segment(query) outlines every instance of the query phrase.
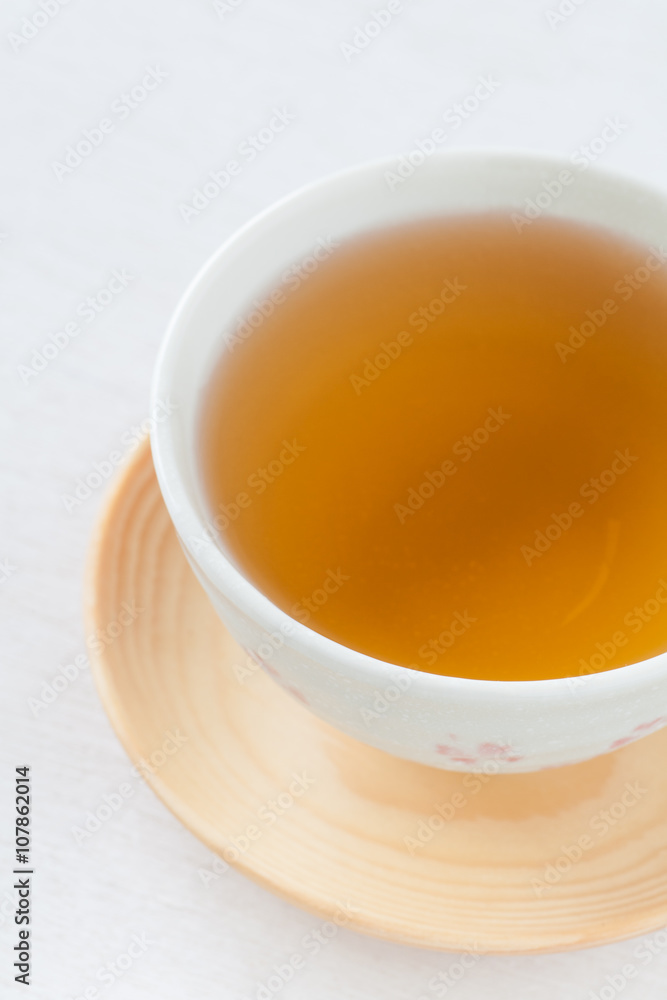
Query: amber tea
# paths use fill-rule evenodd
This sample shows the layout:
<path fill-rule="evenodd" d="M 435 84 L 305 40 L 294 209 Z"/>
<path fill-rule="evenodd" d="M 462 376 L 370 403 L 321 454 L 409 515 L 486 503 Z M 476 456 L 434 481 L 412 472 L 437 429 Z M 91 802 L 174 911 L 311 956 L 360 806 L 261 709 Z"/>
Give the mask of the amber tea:
<path fill-rule="evenodd" d="M 572 676 L 636 662 L 667 650 L 667 272 L 662 247 L 644 247 L 603 229 L 542 217 L 517 230 L 509 214 L 494 213 L 418 221 L 366 235 L 315 254 L 252 304 L 237 328 L 227 331 L 223 363 L 213 372 L 202 410 L 201 460 L 211 520 L 226 551 L 246 576 L 282 610 L 325 636 L 384 661 L 460 677 L 517 680 Z"/>

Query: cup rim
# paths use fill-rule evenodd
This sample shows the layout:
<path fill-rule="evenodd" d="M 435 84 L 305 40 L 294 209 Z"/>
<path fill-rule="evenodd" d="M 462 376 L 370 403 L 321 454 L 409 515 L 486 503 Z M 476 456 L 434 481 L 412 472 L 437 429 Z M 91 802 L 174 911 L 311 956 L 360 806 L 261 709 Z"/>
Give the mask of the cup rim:
<path fill-rule="evenodd" d="M 455 689 L 459 695 L 502 697 L 530 696 L 540 700 L 572 697 L 571 681 L 584 682 L 576 697 L 596 700 L 613 690 L 631 692 L 639 686 L 664 677 L 667 672 L 667 651 L 650 658 L 589 674 L 544 679 L 506 680 L 461 677 L 434 673 L 384 661 L 348 647 L 295 620 L 276 605 L 235 567 L 219 546 L 213 544 L 191 556 L 214 585 L 251 621 L 260 621 L 269 632 L 281 632 L 298 654 L 344 668 L 349 674 L 364 674 L 373 682 L 386 683 L 388 676 L 409 672 L 411 686 L 419 688 L 421 694 L 442 694 L 446 688 Z M 350 179 L 394 169 L 401 152 L 349 166 L 303 185 L 269 205 L 232 233 L 205 261 L 185 289 L 167 327 L 157 357 L 151 388 L 152 405 L 170 396 L 170 388 L 177 373 L 178 355 L 189 328 L 188 320 L 194 304 L 202 299 L 217 273 L 223 269 L 226 257 L 245 243 L 268 222 L 278 219 L 300 203 Z M 162 495 L 182 543 L 189 550 L 186 537 L 201 535 L 206 525 L 191 501 L 184 481 L 187 476 L 178 459 L 173 420 L 154 423 L 150 436 L 153 461 Z M 519 148 L 472 147 L 436 152 L 428 159 L 435 164 L 465 161 L 539 166 L 557 171 L 573 167 L 566 156 Z M 641 198 L 649 197 L 667 205 L 665 194 L 626 173 L 592 166 L 586 172 Z"/>

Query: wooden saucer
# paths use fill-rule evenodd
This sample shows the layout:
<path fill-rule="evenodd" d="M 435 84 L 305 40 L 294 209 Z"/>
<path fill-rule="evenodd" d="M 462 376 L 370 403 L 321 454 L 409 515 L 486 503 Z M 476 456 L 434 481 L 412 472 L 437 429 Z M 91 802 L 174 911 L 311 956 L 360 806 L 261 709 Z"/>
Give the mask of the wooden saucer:
<path fill-rule="evenodd" d="M 532 774 L 504 776 L 451 773 L 403 761 L 359 743 L 322 723 L 255 665 L 227 634 L 186 562 L 160 496 L 147 443 L 140 446 L 123 471 L 101 519 L 94 542 L 87 585 L 87 632 L 103 637 L 91 655 L 100 696 L 122 743 L 160 798 L 195 835 L 246 874 L 296 904 L 354 929 L 398 942 L 457 951 L 532 953 L 596 945 L 651 931 L 667 924 L 667 729 L 611 754 L 583 764 Z"/>

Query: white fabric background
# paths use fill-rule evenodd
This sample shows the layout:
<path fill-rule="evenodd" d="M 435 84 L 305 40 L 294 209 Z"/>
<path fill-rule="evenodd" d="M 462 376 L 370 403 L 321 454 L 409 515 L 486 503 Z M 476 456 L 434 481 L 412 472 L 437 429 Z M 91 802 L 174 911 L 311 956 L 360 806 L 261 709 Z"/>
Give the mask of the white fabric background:
<path fill-rule="evenodd" d="M 254 998 L 275 964 L 283 963 L 318 922 L 231 871 L 205 889 L 196 873 L 211 857 L 144 786 L 81 848 L 70 830 L 128 777 L 129 763 L 106 719 L 87 670 L 35 717 L 29 701 L 84 649 L 81 616 L 83 560 L 104 489 L 68 513 L 60 496 L 122 444 L 124 434 L 147 415 L 150 374 L 166 323 L 187 282 L 218 244 L 259 210 L 305 182 L 367 158 L 406 150 L 442 123 L 442 114 L 472 91 L 480 76 L 492 74 L 502 86 L 460 129 L 450 131 L 448 146 L 519 146 L 570 153 L 599 135 L 609 115 L 628 126 L 598 161 L 663 187 L 667 184 L 666 43 L 667 11 L 662 0 L 564 0 L 574 12 L 552 27 L 545 16 L 558 0 L 409 0 L 385 31 L 348 63 L 340 48 L 384 1 L 235 0 L 228 13 L 203 0 L 71 0 L 16 53 L 7 37 L 40 9 L 36 0 L 4 0 L 0 17 L 3 152 L 0 209 L 1 420 L 3 489 L 0 555 L 14 570 L 0 585 L 3 614 L 0 816 L 0 989 L 3 998 L 26 992 L 12 981 L 14 926 L 6 916 L 12 864 L 12 784 L 15 765 L 30 763 L 34 788 L 34 999 L 69 1000 L 96 986 L 103 1000 Z M 276 996 L 313 1000 L 435 997 L 427 981 L 456 957 L 386 944 L 343 930 Z M 484 957 L 449 995 L 461 1000 L 585 1000 L 634 957 L 635 941 L 589 951 L 541 957 Z M 243 140 L 269 122 L 274 106 L 287 108 L 297 118 L 197 219 L 186 225 L 178 210 L 210 172 L 232 158 Z M 75 171 L 58 181 L 51 164 L 110 111 L 113 102 L 156 65 L 169 76 L 124 122 L 114 115 L 115 129 Z M 54 333 L 76 318 L 77 305 L 123 267 L 135 280 L 38 375 L 24 382 L 18 370 Z M 625 1000 L 665 997 L 667 950 L 622 991 Z M 135 933 L 151 943 L 123 977 L 108 987 L 96 980 L 96 971 L 125 951 Z"/>

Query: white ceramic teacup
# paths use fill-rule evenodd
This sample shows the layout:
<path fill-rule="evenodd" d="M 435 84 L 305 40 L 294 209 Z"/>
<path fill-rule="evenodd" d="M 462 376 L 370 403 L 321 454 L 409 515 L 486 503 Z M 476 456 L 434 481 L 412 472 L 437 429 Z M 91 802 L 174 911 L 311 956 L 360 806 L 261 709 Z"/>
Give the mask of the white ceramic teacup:
<path fill-rule="evenodd" d="M 379 661 L 324 637 L 280 611 L 239 572 L 211 530 L 198 467 L 198 419 L 203 389 L 223 349 L 223 338 L 247 312 L 252 300 L 267 296 L 289 264 L 307 261 L 323 244 L 386 225 L 425 216 L 499 209 L 513 211 L 518 232 L 542 214 L 601 224 L 658 249 L 667 238 L 667 199 L 637 183 L 557 159 L 528 154 L 479 151 L 369 163 L 308 186 L 257 217 L 216 252 L 190 285 L 172 321 L 159 358 L 154 385 L 154 405 L 168 399 L 176 408 L 170 419 L 156 425 L 152 438 L 153 456 L 162 493 L 188 559 L 225 625 L 284 688 L 303 701 L 316 715 L 359 740 L 400 757 L 451 770 L 521 772 L 570 764 L 607 753 L 667 724 L 667 653 L 637 664 L 576 678 L 514 682 L 463 679 L 421 672 Z"/>

